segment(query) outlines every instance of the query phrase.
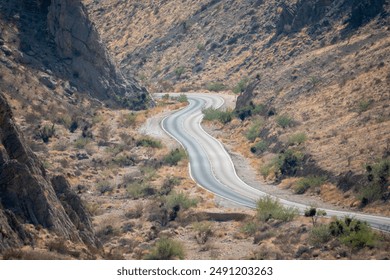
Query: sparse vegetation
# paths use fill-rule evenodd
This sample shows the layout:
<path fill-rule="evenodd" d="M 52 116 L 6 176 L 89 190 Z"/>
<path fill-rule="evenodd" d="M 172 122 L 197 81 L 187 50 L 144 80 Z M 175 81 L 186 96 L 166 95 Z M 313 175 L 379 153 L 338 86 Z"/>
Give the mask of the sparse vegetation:
<path fill-rule="evenodd" d="M 276 117 L 276 122 L 280 127 L 285 128 L 292 126 L 293 122 L 293 119 L 288 115 L 284 114 Z"/>
<path fill-rule="evenodd" d="M 88 138 L 81 137 L 77 139 L 74 143 L 75 148 L 79 149 L 83 149 L 85 148 L 87 144 L 89 144 L 91 140 Z"/>
<path fill-rule="evenodd" d="M 163 159 L 164 164 L 171 165 L 169 166 L 174 166 L 176 165 L 182 160 L 187 158 L 187 155 L 184 149 L 180 148 L 179 149 L 175 149 L 170 151 L 170 153 L 166 155 Z"/>
<path fill-rule="evenodd" d="M 102 195 L 106 194 L 107 193 L 112 192 L 113 188 L 110 183 L 111 182 L 106 181 L 102 181 L 98 183 L 97 188 L 98 192 Z"/>
<path fill-rule="evenodd" d="M 145 259 L 150 260 L 165 260 L 180 259 L 184 259 L 184 255 L 185 256 L 183 247 L 179 242 L 166 238 L 160 238 L 162 239 L 158 240 L 151 252 L 145 256 Z"/>
<path fill-rule="evenodd" d="M 226 88 L 226 87 L 223 83 L 217 82 L 213 82 L 215 83 L 209 83 L 207 86 L 207 90 L 215 92 L 219 92 L 225 90 Z"/>
<path fill-rule="evenodd" d="M 188 100 L 187 95 L 183 94 L 180 94 L 178 98 L 177 96 L 177 101 L 181 103 L 185 103 L 189 101 Z"/>
<path fill-rule="evenodd" d="M 182 75 L 183 73 L 184 75 L 185 70 L 186 69 L 182 66 L 179 67 L 175 69 L 175 74 L 178 79 L 180 79 Z"/>
<path fill-rule="evenodd" d="M 233 91 L 236 95 L 237 94 L 244 92 L 247 87 L 249 82 L 249 78 L 247 77 L 245 77 L 241 79 L 233 89 Z"/>
<path fill-rule="evenodd" d="M 255 144 L 255 145 L 250 148 L 251 152 L 255 154 L 261 154 L 265 152 L 268 148 L 269 147 L 269 143 L 267 141 L 261 140 L 256 143 Z"/>
<path fill-rule="evenodd" d="M 298 180 L 295 184 L 294 188 L 294 192 L 297 194 L 304 194 L 307 190 L 317 188 L 321 186 L 325 183 L 326 179 L 325 177 L 321 176 L 307 176 L 309 177 L 302 178 Z"/>
<path fill-rule="evenodd" d="M 290 146 L 303 144 L 307 139 L 307 137 L 305 133 L 301 132 L 300 133 L 296 133 L 290 136 L 288 140 L 288 145 Z"/>
<path fill-rule="evenodd" d="M 316 225 L 318 226 L 314 226 L 310 232 L 309 237 L 309 243 L 312 245 L 317 247 L 321 246 L 331 240 L 332 236 L 328 226 L 326 225 Z"/>
<path fill-rule="evenodd" d="M 381 199 L 386 202 L 390 197 L 390 192 L 388 188 L 390 175 L 390 159 L 383 159 L 376 163 L 371 165 L 366 165 L 366 173 L 367 183 L 360 187 L 360 189 L 358 193 L 358 197 L 361 201 L 362 206 L 366 206 L 368 204 Z"/>
<path fill-rule="evenodd" d="M 379 240 L 378 237 L 373 230 L 369 227 L 367 223 L 348 217 L 343 220 L 337 219 L 329 224 L 329 228 L 331 235 L 336 237 L 345 245 L 351 248 L 351 250 L 361 249 L 365 247 L 373 248 L 374 246 L 378 245 Z"/>
<path fill-rule="evenodd" d="M 364 112 L 368 110 L 372 103 L 372 101 L 370 100 L 361 100 L 358 105 L 358 112 L 359 114 Z"/>
<path fill-rule="evenodd" d="M 313 225 L 314 227 L 317 223 L 317 221 L 319 217 L 323 217 L 327 215 L 326 211 L 319 209 L 314 208 L 316 207 L 311 207 L 307 209 L 306 209 L 304 213 L 305 216 L 307 217 L 311 217 Z"/>
<path fill-rule="evenodd" d="M 156 193 L 155 189 L 148 184 L 144 182 L 140 181 L 137 181 L 130 184 L 128 184 L 126 190 L 129 196 L 134 199 L 137 199 L 145 197 L 154 195 Z"/>
<path fill-rule="evenodd" d="M 233 116 L 233 112 L 228 110 L 223 111 L 218 109 L 211 108 L 207 108 L 202 111 L 204 115 L 203 119 L 208 121 L 212 121 L 217 120 L 223 124 L 227 124 L 228 123 L 232 120 Z"/>
<path fill-rule="evenodd" d="M 144 137 L 136 141 L 136 146 L 148 147 L 155 148 L 162 148 L 162 144 L 161 141 L 153 139 L 149 137 Z"/>
<path fill-rule="evenodd" d="M 181 207 L 179 208 L 185 210 L 196 206 L 198 202 L 198 200 L 193 198 L 188 197 L 185 193 L 181 192 L 177 193 L 175 192 L 171 192 L 166 198 L 165 200 L 168 208 L 172 208 L 178 205 Z"/>
<path fill-rule="evenodd" d="M 125 114 L 122 115 L 122 121 L 123 125 L 125 125 L 127 127 L 134 127 L 136 123 L 137 116 L 138 115 L 133 112 Z"/>
<path fill-rule="evenodd" d="M 51 138 L 55 135 L 56 129 L 55 130 L 55 125 L 54 123 L 51 125 L 44 125 L 39 131 L 39 136 L 42 140 L 44 143 L 48 143 L 50 139 Z"/>
<path fill-rule="evenodd" d="M 194 230 L 197 232 L 195 237 L 199 245 L 200 244 L 204 244 L 208 241 L 209 237 L 213 235 L 212 224 L 209 222 L 196 222 L 198 223 L 194 223 L 193 226 Z"/>
<path fill-rule="evenodd" d="M 257 119 L 259 120 L 255 120 L 253 124 L 250 127 L 247 132 L 245 136 L 250 142 L 254 142 L 258 136 L 260 132 L 260 130 L 264 123 L 263 120 Z"/>
<path fill-rule="evenodd" d="M 273 198 L 269 196 L 266 196 L 259 199 L 257 203 L 256 211 L 256 215 L 259 220 L 265 222 L 271 219 L 278 220 L 285 222 L 291 221 L 298 215 L 298 211 L 293 208 L 286 208 L 282 206 L 278 200 Z"/>
<path fill-rule="evenodd" d="M 304 156 L 304 154 L 297 150 L 289 149 L 283 152 L 282 152 L 268 163 L 263 165 L 260 170 L 261 174 L 266 178 L 272 173 L 274 174 L 275 178 L 280 178 L 284 176 L 294 176 L 298 171 L 301 168 Z"/>

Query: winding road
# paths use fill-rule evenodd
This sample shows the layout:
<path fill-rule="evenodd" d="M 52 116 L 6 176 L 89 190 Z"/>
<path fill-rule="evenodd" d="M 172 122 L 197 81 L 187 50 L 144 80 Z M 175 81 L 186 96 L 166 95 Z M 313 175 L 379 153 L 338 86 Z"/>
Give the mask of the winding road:
<path fill-rule="evenodd" d="M 238 177 L 233 163 L 229 155 L 221 143 L 202 129 L 201 124 L 203 116 L 201 109 L 211 107 L 218 108 L 224 105 L 224 99 L 218 95 L 204 94 L 187 94 L 189 105 L 183 109 L 172 113 L 166 117 L 161 121 L 161 128 L 177 141 L 186 149 L 189 156 L 189 168 L 191 176 L 198 185 L 223 198 L 244 206 L 255 209 L 257 200 L 267 194 L 247 184 Z M 344 217 L 349 216 L 368 222 L 373 227 L 380 230 L 390 232 L 390 218 L 353 212 L 341 211 L 329 209 L 322 209 L 326 211 L 328 216 Z M 301 204 L 283 199 L 278 199 L 284 206 L 297 208 L 301 214 L 307 209 L 308 205 Z"/>

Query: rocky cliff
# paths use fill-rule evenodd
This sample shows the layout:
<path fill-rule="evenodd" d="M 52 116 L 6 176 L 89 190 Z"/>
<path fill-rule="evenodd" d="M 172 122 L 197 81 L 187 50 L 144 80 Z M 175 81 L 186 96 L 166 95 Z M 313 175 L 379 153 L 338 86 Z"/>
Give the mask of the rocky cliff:
<path fill-rule="evenodd" d="M 83 242 L 96 248 L 99 244 L 93 232 L 91 221 L 79 198 L 71 189 L 65 178 L 60 176 L 50 179 L 47 174 L 41 162 L 24 142 L 23 137 L 15 124 L 10 107 L 4 97 L 0 94 L 0 250 L 18 247 L 24 244 L 31 244 L 35 241 L 25 228 L 25 223 L 43 227 L 63 238 L 75 242 Z"/>
<path fill-rule="evenodd" d="M 0 1 L 1 10 L 0 14 L 3 20 L 16 25 L 19 44 L 19 62 L 47 72 L 55 78 L 67 80 L 80 91 L 86 91 L 93 97 L 111 104 L 118 103 L 134 109 L 141 109 L 147 107 L 150 100 L 147 90 L 141 86 L 130 76 L 124 77 L 116 67 L 101 41 L 96 29 L 89 19 L 88 15 L 81 1 L 69 0 L 48 0 L 40 1 L 18 0 L 16 1 Z"/>

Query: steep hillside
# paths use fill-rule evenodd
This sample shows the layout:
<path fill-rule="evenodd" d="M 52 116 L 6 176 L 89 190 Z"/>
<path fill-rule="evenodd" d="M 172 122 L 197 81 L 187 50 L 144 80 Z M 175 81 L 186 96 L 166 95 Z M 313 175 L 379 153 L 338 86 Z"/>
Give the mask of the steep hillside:
<path fill-rule="evenodd" d="M 388 209 L 388 178 L 372 185 L 372 172 L 365 169 L 388 167 L 390 123 L 389 107 L 390 57 L 389 2 L 382 0 L 357 0 L 263 1 L 125 1 L 107 0 L 98 2 L 86 0 L 87 6 L 110 49 L 120 62 L 122 69 L 129 73 L 137 71 L 139 76 L 153 91 L 182 91 L 204 89 L 212 91 L 231 90 L 239 94 L 236 111 L 240 121 L 225 126 L 229 140 L 240 152 L 253 159 L 255 165 L 264 178 L 278 182 L 287 177 L 325 176 L 330 184 L 323 192 L 316 190 L 313 194 L 321 193 L 322 198 L 344 206 L 364 206 L 378 200 L 383 210 Z M 291 171 L 282 170 L 274 164 L 278 159 L 284 159 L 286 153 L 296 152 L 300 164 Z M 246 136 L 251 128 L 253 134 L 249 141 Z"/>
<path fill-rule="evenodd" d="M 76 91 L 89 93 L 93 97 L 112 104 L 119 103 L 135 109 L 146 108 L 149 98 L 146 89 L 139 86 L 136 81 L 129 76 L 125 78 L 115 66 L 102 43 L 94 26 L 90 21 L 83 4 L 79 1 L 54 0 L 50 1 L 9 1 L 1 0 L 0 6 L 2 49 L 6 50 L 3 65 L 12 67 L 12 61 L 22 64 L 40 77 L 41 81 L 51 89 L 64 88 L 64 83 L 67 83 L 66 89 L 70 94 Z"/>

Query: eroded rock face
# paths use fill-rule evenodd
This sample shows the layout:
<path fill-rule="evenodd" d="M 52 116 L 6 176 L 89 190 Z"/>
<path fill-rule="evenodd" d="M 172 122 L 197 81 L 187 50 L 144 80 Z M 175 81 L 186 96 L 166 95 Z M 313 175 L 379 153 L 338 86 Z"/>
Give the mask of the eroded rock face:
<path fill-rule="evenodd" d="M 80 200 L 71 190 L 69 185 L 64 177 L 57 177 L 53 179 L 53 186 L 48 177 L 42 164 L 25 143 L 21 134 L 15 125 L 10 108 L 3 96 L 0 93 L 0 249 L 17 246 L 28 242 L 28 234 L 24 233 L 22 224 L 28 224 L 39 225 L 52 231 L 62 237 L 77 242 L 83 242 L 92 246 L 98 246 L 98 242 L 95 237 L 89 217 Z"/>
<path fill-rule="evenodd" d="M 95 96 L 102 100 L 112 99 L 119 100 L 125 105 L 138 109 L 144 108 L 148 105 L 149 99 L 146 89 L 138 85 L 136 81 L 128 77 L 124 78 L 121 72 L 116 69 L 99 37 L 95 27 L 89 19 L 86 9 L 80 0 L 51 0 L 51 4 L 48 8 L 47 22 L 51 35 L 53 35 L 59 56 L 70 66 L 73 78 L 78 81 L 86 87 L 91 89 Z"/>
<path fill-rule="evenodd" d="M 139 86 L 136 81 L 128 77 L 124 78 L 121 72 L 117 70 L 100 39 L 95 27 L 89 19 L 88 14 L 84 6 L 80 0 L 52 0 L 48 10 L 47 21 L 49 30 L 54 39 L 59 56 L 69 65 L 74 79 L 83 84 L 85 88 L 91 89 L 95 96 L 102 100 L 119 100 L 126 105 L 138 109 L 145 108 L 148 104 L 148 94 L 145 88 Z"/>

